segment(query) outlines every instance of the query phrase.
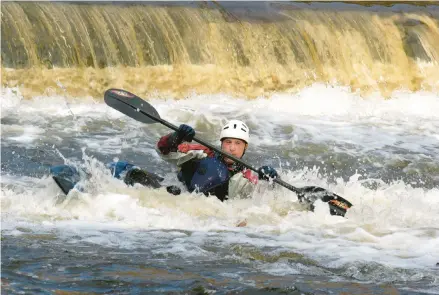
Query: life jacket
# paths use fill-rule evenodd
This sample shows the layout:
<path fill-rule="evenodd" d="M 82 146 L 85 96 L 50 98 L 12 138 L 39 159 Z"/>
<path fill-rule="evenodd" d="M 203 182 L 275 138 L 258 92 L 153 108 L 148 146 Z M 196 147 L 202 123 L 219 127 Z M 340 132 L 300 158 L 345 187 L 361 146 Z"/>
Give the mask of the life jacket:
<path fill-rule="evenodd" d="M 230 177 L 230 173 L 225 163 L 218 157 L 207 157 L 197 161 L 191 161 L 185 165 L 183 165 L 181 170 L 178 175 L 179 180 L 185 184 L 189 192 L 200 192 L 206 195 L 214 195 L 223 202 L 228 194 L 228 182 Z"/>

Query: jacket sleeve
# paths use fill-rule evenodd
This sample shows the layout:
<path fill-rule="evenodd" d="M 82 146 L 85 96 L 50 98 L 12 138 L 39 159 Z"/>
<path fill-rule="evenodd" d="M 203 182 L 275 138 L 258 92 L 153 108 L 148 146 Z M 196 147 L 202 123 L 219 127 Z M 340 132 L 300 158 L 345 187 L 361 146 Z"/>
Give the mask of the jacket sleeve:
<path fill-rule="evenodd" d="M 244 198 L 250 198 L 254 191 L 255 191 L 256 185 L 258 181 L 258 176 L 248 169 L 234 175 L 229 181 L 229 199 Z"/>
<path fill-rule="evenodd" d="M 180 143 L 182 144 L 176 145 L 174 142 L 174 133 L 171 133 L 160 138 L 157 144 L 156 149 L 157 152 L 163 160 L 180 166 L 185 163 L 191 160 L 196 159 L 201 159 L 207 156 L 213 156 L 213 152 L 205 146 L 198 144 Z"/>
<path fill-rule="evenodd" d="M 173 133 L 171 133 L 161 137 L 158 142 L 157 144 L 157 148 L 160 154 L 161 153 L 162 155 L 166 155 L 168 154 L 172 151 L 176 151 L 177 149 L 177 145 L 175 142 L 176 135 L 174 131 Z"/>

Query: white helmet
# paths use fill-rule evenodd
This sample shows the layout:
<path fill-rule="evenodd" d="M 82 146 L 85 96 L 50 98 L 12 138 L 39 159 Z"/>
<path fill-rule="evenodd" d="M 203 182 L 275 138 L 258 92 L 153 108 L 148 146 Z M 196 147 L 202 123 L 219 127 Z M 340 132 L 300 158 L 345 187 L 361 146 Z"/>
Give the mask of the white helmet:
<path fill-rule="evenodd" d="M 246 142 L 247 143 L 249 143 L 249 129 L 244 122 L 243 122 L 239 120 L 231 120 L 223 127 L 220 136 L 220 141 L 221 141 L 225 138 L 235 138 L 240 139 Z"/>

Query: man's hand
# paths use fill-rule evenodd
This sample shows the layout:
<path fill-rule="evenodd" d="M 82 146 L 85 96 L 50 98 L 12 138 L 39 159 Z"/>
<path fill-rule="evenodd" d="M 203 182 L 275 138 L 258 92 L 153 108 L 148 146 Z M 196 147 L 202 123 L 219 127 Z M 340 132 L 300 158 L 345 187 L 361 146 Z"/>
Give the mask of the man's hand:
<path fill-rule="evenodd" d="M 278 177 L 278 173 L 277 172 L 273 167 L 269 166 L 263 166 L 258 169 L 258 175 L 260 180 L 265 180 L 274 179 Z"/>
<path fill-rule="evenodd" d="M 184 141 L 191 142 L 196 133 L 194 129 L 192 127 L 185 124 L 181 124 L 179 127 L 178 131 L 176 131 L 176 135 L 174 144 L 178 145 L 179 144 Z"/>

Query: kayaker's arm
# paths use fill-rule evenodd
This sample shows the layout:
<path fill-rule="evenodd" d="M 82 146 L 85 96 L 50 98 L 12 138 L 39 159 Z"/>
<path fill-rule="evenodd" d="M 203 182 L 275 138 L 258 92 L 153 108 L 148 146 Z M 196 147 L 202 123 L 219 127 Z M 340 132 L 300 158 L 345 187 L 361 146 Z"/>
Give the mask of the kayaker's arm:
<path fill-rule="evenodd" d="M 253 175 L 250 170 L 240 172 L 231 177 L 229 181 L 228 188 L 228 195 L 229 199 L 245 199 L 250 198 L 254 191 L 256 187 L 257 181 L 257 176 Z"/>
<path fill-rule="evenodd" d="M 160 138 L 156 146 L 156 150 L 162 159 L 166 161 L 180 166 L 185 163 L 194 159 L 201 159 L 207 156 L 213 156 L 213 151 L 204 146 L 200 144 L 192 144 L 182 141 L 191 141 L 195 133 L 191 127 L 186 125 L 182 124 L 178 131 L 171 133 Z"/>
<path fill-rule="evenodd" d="M 157 146 L 156 150 L 162 159 L 166 161 L 174 164 L 178 166 L 180 166 L 185 163 L 192 160 L 205 158 L 205 157 L 209 155 L 205 153 L 203 149 L 192 150 L 185 152 L 176 151 L 167 153 L 168 154 L 163 154 Z"/>
<path fill-rule="evenodd" d="M 157 147 L 163 155 L 166 155 L 173 151 L 177 151 L 178 145 L 184 141 L 191 142 L 195 134 L 195 130 L 191 127 L 182 123 L 177 131 L 164 136 L 158 141 Z"/>
<path fill-rule="evenodd" d="M 176 145 L 174 144 L 175 138 L 174 140 L 175 134 L 175 132 L 171 133 L 161 137 L 157 144 L 156 150 L 157 149 L 160 155 L 167 155 L 172 151 L 176 152 L 177 148 L 178 145 Z"/>

